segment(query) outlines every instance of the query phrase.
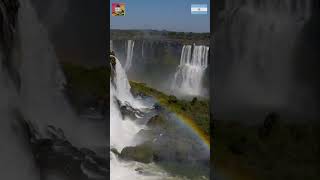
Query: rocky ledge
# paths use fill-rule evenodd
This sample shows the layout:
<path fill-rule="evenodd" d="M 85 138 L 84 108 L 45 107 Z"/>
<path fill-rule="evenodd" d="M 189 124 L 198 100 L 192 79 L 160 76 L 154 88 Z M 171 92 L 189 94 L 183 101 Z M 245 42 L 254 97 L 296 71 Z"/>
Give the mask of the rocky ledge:
<path fill-rule="evenodd" d="M 37 129 L 31 122 L 27 121 L 22 121 L 28 135 L 29 141 L 32 148 L 32 151 L 36 161 L 40 168 L 41 174 L 45 174 L 45 172 L 54 170 L 60 172 L 73 179 L 75 178 L 79 180 L 96 179 L 106 179 L 109 172 L 109 164 L 108 157 L 103 157 L 97 154 L 93 151 L 89 149 L 85 148 L 81 148 L 75 147 L 72 143 L 68 141 L 64 134 L 63 130 L 54 126 L 50 125 L 47 128 L 46 134 L 41 134 Z"/>

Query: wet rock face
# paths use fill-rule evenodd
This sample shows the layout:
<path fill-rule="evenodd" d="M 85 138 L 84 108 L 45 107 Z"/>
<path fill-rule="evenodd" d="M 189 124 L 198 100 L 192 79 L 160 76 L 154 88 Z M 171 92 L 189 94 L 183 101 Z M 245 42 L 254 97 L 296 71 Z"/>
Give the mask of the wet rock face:
<path fill-rule="evenodd" d="M 116 68 L 116 60 L 114 51 L 111 51 L 109 56 L 110 62 L 110 71 L 111 69 L 110 74 L 110 78 L 113 80 L 116 74 L 115 70 Z"/>
<path fill-rule="evenodd" d="M 118 100 L 117 99 L 117 103 L 120 110 L 121 114 L 123 118 L 125 117 L 129 117 L 133 120 L 134 120 L 138 117 L 143 117 L 144 115 L 144 113 L 138 109 L 134 108 L 128 103 L 122 103 Z"/>
<path fill-rule="evenodd" d="M 66 138 L 62 129 L 49 125 L 47 129 L 47 134 L 40 134 L 32 123 L 25 121 L 23 123 L 28 135 L 34 156 L 42 172 L 44 172 L 52 170 L 56 170 L 66 174 L 71 177 L 75 179 L 85 180 L 88 179 L 106 179 L 109 169 L 109 162 L 106 157 L 102 157 L 91 150 L 86 148 L 79 148 L 72 145 Z"/>
<path fill-rule="evenodd" d="M 130 146 L 126 147 L 120 152 L 116 149 L 111 149 L 111 151 L 121 159 L 127 161 L 135 161 L 143 163 L 148 163 L 152 162 L 161 163 L 163 162 L 180 163 L 194 162 L 202 164 L 207 162 L 200 157 L 201 152 L 198 150 L 200 145 L 189 137 L 178 130 L 170 121 L 165 115 L 160 113 L 151 117 L 145 124 L 148 129 L 142 129 L 136 134 L 136 138 L 144 143 L 134 146 Z"/>
<path fill-rule="evenodd" d="M 165 124 L 166 126 L 166 121 L 164 117 L 161 115 L 157 115 L 153 117 L 147 122 L 146 126 L 147 125 L 148 127 L 155 128 L 164 128 Z"/>
<path fill-rule="evenodd" d="M 6 53 L 10 53 L 8 51 L 12 48 L 14 33 L 16 26 L 18 12 L 19 4 L 17 0 L 0 0 L 0 19 L 1 27 L 0 31 L 1 37 L 1 45 L 3 49 L 4 49 Z"/>
<path fill-rule="evenodd" d="M 115 69 L 116 62 L 115 55 L 114 51 L 111 51 L 110 54 L 110 63 L 112 68 Z"/>
<path fill-rule="evenodd" d="M 11 78 L 14 82 L 16 84 L 17 88 L 19 88 L 20 80 L 18 73 L 14 68 L 13 66 L 13 62 L 11 58 L 12 51 L 14 44 L 14 34 L 16 30 L 17 19 L 19 6 L 19 2 L 16 0 L 0 0 L 0 52 L 3 59 L 2 64 L 7 71 Z"/>
<path fill-rule="evenodd" d="M 140 145 L 133 147 L 126 147 L 121 151 L 120 158 L 121 158 L 125 160 L 131 160 L 144 163 L 148 163 L 152 162 L 153 158 L 153 152 L 152 147 L 146 144 L 142 144 L 144 145 Z"/>

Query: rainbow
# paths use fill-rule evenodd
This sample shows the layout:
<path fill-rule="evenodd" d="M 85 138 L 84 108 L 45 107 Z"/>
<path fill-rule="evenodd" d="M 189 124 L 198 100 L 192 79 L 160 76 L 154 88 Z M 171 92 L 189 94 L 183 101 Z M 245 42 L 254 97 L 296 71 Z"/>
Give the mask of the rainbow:
<path fill-rule="evenodd" d="M 180 121 L 192 130 L 193 133 L 200 138 L 205 145 L 210 149 L 210 136 L 209 136 L 205 133 L 195 124 L 194 120 L 190 118 L 183 114 L 179 113 L 175 113 L 175 114 Z"/>
<path fill-rule="evenodd" d="M 209 136 L 200 129 L 193 119 L 189 117 L 184 114 L 177 112 L 173 111 L 170 107 L 166 106 L 166 103 L 163 103 L 159 97 L 153 96 L 154 97 L 157 99 L 160 104 L 164 106 L 169 108 L 176 116 L 178 120 L 188 127 L 197 137 L 199 137 L 204 144 L 210 149 L 210 136 Z"/>
<path fill-rule="evenodd" d="M 187 127 L 188 127 L 190 131 L 204 143 L 204 145 L 210 149 L 210 136 L 203 132 L 200 127 L 196 124 L 194 120 L 188 116 L 182 113 L 180 113 L 176 111 L 166 103 L 168 102 L 160 96 L 150 93 L 147 92 L 147 94 L 155 98 L 159 104 L 160 103 L 163 107 L 169 108 L 167 109 L 173 112 L 176 118 L 177 119 L 183 124 Z M 131 79 L 130 83 L 134 83 L 139 84 L 139 82 L 133 81 Z M 147 88 L 152 89 L 152 88 L 147 87 Z M 153 89 L 152 91 L 154 91 Z"/>

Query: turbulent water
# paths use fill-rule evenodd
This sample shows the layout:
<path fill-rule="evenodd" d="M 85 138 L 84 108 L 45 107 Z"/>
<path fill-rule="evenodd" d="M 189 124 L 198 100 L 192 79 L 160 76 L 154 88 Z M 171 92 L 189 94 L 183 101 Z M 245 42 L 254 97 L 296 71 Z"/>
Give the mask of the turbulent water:
<path fill-rule="evenodd" d="M 120 111 L 119 106 L 119 100 L 121 104 L 126 104 L 146 112 L 146 109 L 150 109 L 151 105 L 145 102 L 141 99 L 137 99 L 133 97 L 130 91 L 130 85 L 127 78 L 125 71 L 122 67 L 120 61 L 116 58 L 116 64 L 114 68 L 114 72 L 111 80 L 110 81 L 110 147 L 115 148 L 120 152 L 124 147 L 137 145 L 141 143 L 136 137 L 137 133 L 142 129 L 146 127 L 142 125 L 137 125 L 134 120 L 128 117 L 123 117 Z M 123 180 L 127 179 L 138 180 L 176 180 L 187 179 L 177 176 L 171 176 L 164 170 L 154 163 L 147 164 L 131 161 L 122 161 L 117 158 L 111 151 L 110 154 L 110 178 L 113 180 Z M 143 173 L 136 170 L 137 169 L 142 169 Z"/>
<path fill-rule="evenodd" d="M 27 180 L 40 180 L 40 176 L 34 160 L 32 154 L 31 150 L 28 146 L 28 140 L 22 128 L 19 128 L 19 122 L 16 122 L 16 118 L 13 113 L 16 108 L 18 99 L 18 95 L 13 83 L 9 79 L 8 74 L 4 70 L 3 63 L 0 64 L 0 115 L 1 119 L 0 124 L 0 132 L 1 148 L 0 159 L 1 157 L 0 167 L 1 177 L 5 179 L 18 180 L 24 179 Z M 2 62 L 4 53 L 0 52 L 0 58 L 1 62 Z"/>
<path fill-rule="evenodd" d="M 72 130 L 72 122 L 75 118 L 70 108 L 64 99 L 61 89 L 65 83 L 65 79 L 57 59 L 53 46 L 49 40 L 48 32 L 39 21 L 32 4 L 27 1 L 21 1 L 21 5 L 19 13 L 18 24 L 19 28 L 20 52 L 16 52 L 21 60 L 20 68 L 21 80 L 21 109 L 25 117 L 35 122 L 40 128 L 40 130 L 49 124 L 54 124 L 64 129 L 68 135 Z"/>
<path fill-rule="evenodd" d="M 186 95 L 201 96 L 205 94 L 205 91 L 203 87 L 203 80 L 205 72 L 208 66 L 208 57 L 209 47 L 205 46 L 198 46 L 184 45 L 181 54 L 180 64 L 174 76 L 174 79 L 172 83 L 171 90 L 177 94 Z"/>
<path fill-rule="evenodd" d="M 117 100 L 124 104 L 129 104 L 136 108 L 140 108 L 145 107 L 143 103 L 133 97 L 130 91 L 130 86 L 124 69 L 123 69 L 119 60 L 115 58 L 116 62 L 113 79 L 110 80 L 110 144 L 111 148 L 115 148 L 120 152 L 124 147 L 129 146 L 137 145 L 137 143 L 134 139 L 135 135 L 142 129 L 129 118 L 123 119 L 118 105 Z M 110 153 L 110 178 L 113 180 L 119 180 L 130 179 L 134 180 L 147 179 L 163 179 L 161 171 L 154 166 L 155 170 L 161 175 L 144 176 L 139 174 L 135 169 L 139 167 L 147 168 L 143 164 L 135 162 L 125 162 L 121 161 L 112 153 Z M 152 168 L 152 165 L 147 165 L 151 168 Z"/>
<path fill-rule="evenodd" d="M 135 41 L 132 40 L 128 40 L 126 44 L 126 60 L 124 68 L 127 72 L 131 67 L 132 65 L 133 53 Z"/>
<path fill-rule="evenodd" d="M 123 119 L 118 106 L 117 100 L 124 104 L 129 104 L 136 107 L 142 107 L 142 104 L 133 97 L 130 91 L 130 85 L 127 78 L 126 74 L 119 61 L 117 60 L 115 67 L 115 73 L 113 79 L 114 80 L 110 80 L 110 137 L 111 143 L 110 141 L 111 146 L 119 150 L 120 150 L 126 146 L 135 145 L 132 141 L 134 135 L 141 129 L 132 122 L 134 121 L 126 120 L 121 120 Z"/>
<path fill-rule="evenodd" d="M 21 87 L 19 97 L 19 108 L 25 118 L 33 122 L 38 126 L 40 131 L 46 131 L 47 125 L 53 125 L 62 129 L 70 142 L 77 147 L 85 147 L 90 148 L 93 146 L 102 146 L 105 142 L 105 136 L 98 134 L 96 129 L 92 129 L 92 125 L 82 121 L 74 112 L 71 106 L 68 102 L 63 92 L 64 85 L 67 83 L 52 43 L 49 39 L 49 35 L 46 29 L 41 23 L 38 18 L 36 12 L 28 0 L 21 0 L 21 5 L 19 11 L 18 25 L 19 27 L 19 46 L 16 58 L 20 60 L 20 66 L 16 69 L 19 69 L 21 78 Z"/>
<path fill-rule="evenodd" d="M 19 38 L 16 38 L 12 61 L 16 62 L 14 69 L 18 72 L 21 78 L 20 90 L 12 84 L 11 79 L 5 72 L 4 66 L 0 69 L 0 86 L 1 96 L 6 96 L 1 98 L 0 111 L 0 115 L 2 119 L 1 131 L 5 141 L 10 140 L 7 144 L 1 146 L 5 149 L 1 152 L 1 158 L 4 163 L 0 163 L 1 176 L 7 179 L 18 180 L 22 179 L 31 180 L 35 180 L 40 179 L 40 175 L 39 171 L 36 167 L 30 147 L 28 143 L 27 135 L 19 124 L 15 119 L 14 113 L 21 112 L 24 119 L 28 120 L 35 124 L 42 130 L 43 125 L 53 124 L 53 120 L 57 121 L 56 117 L 57 111 L 50 109 L 56 105 L 59 92 L 64 82 L 64 78 L 53 53 L 52 47 L 49 42 L 46 32 L 39 22 L 35 12 L 29 0 L 21 0 L 18 16 L 17 25 L 17 33 Z"/>

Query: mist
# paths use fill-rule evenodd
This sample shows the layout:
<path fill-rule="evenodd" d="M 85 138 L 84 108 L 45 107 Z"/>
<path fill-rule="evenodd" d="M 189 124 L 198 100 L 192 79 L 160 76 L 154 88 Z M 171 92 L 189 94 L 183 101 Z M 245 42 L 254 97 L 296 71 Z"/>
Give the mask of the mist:
<path fill-rule="evenodd" d="M 201 69 L 201 61 L 205 62 L 206 65 L 208 63 L 205 57 L 209 56 L 204 52 L 209 50 L 208 46 L 209 37 L 205 34 L 192 33 L 174 32 L 147 30 L 111 30 L 111 42 L 113 50 L 120 61 L 125 67 L 130 80 L 146 83 L 147 84 L 166 93 L 185 98 L 192 98 L 196 96 L 208 97 L 207 89 L 208 71 L 205 64 Z M 185 59 L 181 60 L 182 53 L 185 46 L 189 46 L 190 50 L 189 54 L 184 56 Z M 194 60 L 193 65 L 195 66 L 200 65 L 200 66 L 189 69 L 189 65 L 184 68 L 179 67 L 187 64 Z M 181 88 L 182 84 L 185 87 L 196 83 L 190 83 L 192 82 L 200 83 L 195 87 Z M 130 61 L 130 69 L 126 67 L 128 60 L 128 56 Z M 197 76 L 199 80 L 193 81 L 193 79 Z M 186 83 L 179 82 L 184 79 Z M 198 47 L 201 50 L 195 51 Z M 189 74 L 193 72 L 195 76 Z M 202 68 L 204 68 L 203 74 L 202 72 Z M 130 56 L 127 55 L 130 51 Z M 195 62 L 197 58 L 199 61 Z"/>
<path fill-rule="evenodd" d="M 170 90 L 170 86 L 174 76 L 175 71 L 179 63 L 182 47 L 182 45 L 178 44 L 171 44 L 168 42 L 162 42 L 147 38 L 143 40 L 136 40 L 133 50 L 132 64 L 130 69 L 127 72 L 131 80 L 141 81 L 150 85 L 156 88 L 167 92 Z M 113 42 L 114 50 L 119 59 L 122 64 L 125 64 L 126 60 L 126 48 L 127 40 L 114 40 Z M 170 62 L 165 62 L 164 60 L 165 56 L 170 56 Z M 145 75 L 148 74 L 148 76 Z"/>
<path fill-rule="evenodd" d="M 234 1 L 226 1 L 225 5 L 220 7 L 217 32 L 215 32 L 214 51 L 213 72 L 215 80 L 211 91 L 214 96 L 212 109 L 217 119 L 229 119 L 250 122 L 256 122 L 261 121 L 268 112 L 274 111 L 279 113 L 290 121 L 295 120 L 302 121 L 313 120 L 319 117 L 319 95 L 316 74 L 310 75 L 305 75 L 311 73 L 307 64 L 311 61 L 317 68 L 320 64 L 315 62 L 319 52 L 310 36 L 315 39 L 319 36 L 319 23 L 317 23 L 318 14 L 315 7 L 311 6 L 316 2 L 310 1 L 303 1 L 304 3 L 291 2 L 284 1 L 279 4 L 274 0 L 263 3 L 250 1 L 246 3 L 231 3 Z"/>

